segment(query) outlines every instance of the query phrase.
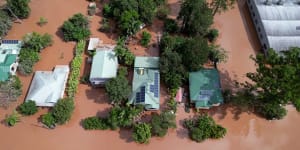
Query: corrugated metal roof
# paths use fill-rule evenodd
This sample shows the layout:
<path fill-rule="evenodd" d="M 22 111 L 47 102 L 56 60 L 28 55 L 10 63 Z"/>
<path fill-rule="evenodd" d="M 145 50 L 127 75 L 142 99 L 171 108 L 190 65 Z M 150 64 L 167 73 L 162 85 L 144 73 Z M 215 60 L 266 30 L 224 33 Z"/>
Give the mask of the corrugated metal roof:
<path fill-rule="evenodd" d="M 100 51 L 96 51 L 96 53 L 94 57 L 93 58 L 91 71 L 90 75 L 90 79 L 93 78 L 111 78 L 116 77 L 117 73 L 118 64 L 118 60 L 116 56 L 115 57 L 115 52 L 111 50 L 104 50 Z"/>
<path fill-rule="evenodd" d="M 69 72 L 69 66 L 65 65 L 59 65 L 55 67 L 54 71 L 36 71 L 30 86 L 30 88 L 25 101 L 26 101 L 30 100 L 35 101 L 37 106 L 46 106 L 50 107 L 54 106 L 59 99 L 63 97 L 64 92 L 65 88 L 65 84 L 66 84 Z"/>
<path fill-rule="evenodd" d="M 136 57 L 135 60 L 134 67 L 143 68 L 159 68 L 159 57 Z"/>
<path fill-rule="evenodd" d="M 293 0 L 283 0 L 283 5 L 278 5 L 279 0 L 274 1 L 270 0 L 270 5 L 266 5 L 266 0 L 253 0 L 257 9 L 260 20 L 261 18 L 263 28 L 265 28 L 260 30 L 265 33 L 267 40 L 266 46 L 272 48 L 277 51 L 287 50 L 291 47 L 300 47 L 300 30 L 297 30 L 297 27 L 300 26 L 300 8 L 299 1 Z"/>
<path fill-rule="evenodd" d="M 139 62 L 144 65 L 139 65 L 140 67 L 143 66 L 144 69 L 143 74 L 139 74 L 138 68 L 134 68 L 134 76 L 132 86 L 132 95 L 129 101 L 129 103 L 134 104 L 141 104 L 145 106 L 145 109 L 151 109 L 158 110 L 160 105 L 160 86 L 159 88 L 160 82 L 160 77 L 159 73 L 158 66 L 152 64 L 158 64 L 159 58 L 155 56 L 153 60 L 152 57 L 140 57 L 137 59 L 136 57 L 135 61 L 135 65 L 137 60 Z M 141 92 L 141 87 L 145 87 L 145 101 L 140 103 L 136 103 L 136 93 Z M 157 98 L 151 90 L 151 86 L 155 85 L 154 84 L 155 78 L 155 74 L 159 75 L 158 76 L 158 95 Z M 148 61 L 149 59 L 151 63 L 146 63 L 143 61 Z M 155 67 L 157 69 L 152 69 Z"/>
<path fill-rule="evenodd" d="M 210 107 L 215 104 L 222 103 L 223 103 L 223 99 L 220 86 L 220 80 L 218 72 L 216 69 L 203 69 L 196 72 L 192 72 L 189 74 L 190 94 L 190 98 L 192 102 L 196 103 L 196 107 L 199 108 L 206 107 Z"/>

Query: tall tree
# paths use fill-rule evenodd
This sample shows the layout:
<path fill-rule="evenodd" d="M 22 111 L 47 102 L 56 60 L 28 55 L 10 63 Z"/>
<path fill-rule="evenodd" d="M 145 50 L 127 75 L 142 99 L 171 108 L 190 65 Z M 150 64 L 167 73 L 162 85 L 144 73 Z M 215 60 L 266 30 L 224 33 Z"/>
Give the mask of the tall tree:
<path fill-rule="evenodd" d="M 131 91 L 127 78 L 124 76 L 120 75 L 115 78 L 110 79 L 105 85 L 105 88 L 108 94 L 110 101 L 116 104 L 120 104 L 126 100 L 128 100 L 127 99 L 131 93 Z"/>
<path fill-rule="evenodd" d="M 0 10 L 0 37 L 1 37 L 5 36 L 11 27 L 12 25 L 12 21 L 8 14 L 4 11 L 2 10 Z"/>
<path fill-rule="evenodd" d="M 148 143 L 150 138 L 151 138 L 151 126 L 148 124 L 146 123 L 143 123 L 135 125 L 133 131 L 132 136 L 135 142 L 136 141 L 138 143 Z"/>
<path fill-rule="evenodd" d="M 300 57 L 300 48 L 290 48 L 289 50 L 282 52 L 278 53 L 271 49 L 268 51 L 268 55 L 266 57 L 262 54 L 258 54 L 255 58 L 252 57 L 258 67 L 254 73 L 247 73 L 247 77 L 253 82 L 250 83 L 246 82 L 245 87 L 255 92 L 253 99 L 257 101 L 254 106 L 258 112 L 268 119 L 281 119 L 286 113 L 282 106 L 290 102 L 294 103 L 296 107 L 300 107 L 297 104 L 300 98 Z"/>
<path fill-rule="evenodd" d="M 64 23 L 62 27 L 62 30 L 65 42 L 66 41 L 78 41 L 83 40 L 89 37 L 91 33 L 90 34 L 89 25 L 89 21 L 87 17 L 80 13 L 74 15 L 66 21 Z"/>
<path fill-rule="evenodd" d="M 206 1 L 207 0 L 184 0 L 182 4 L 181 3 L 181 8 L 179 14 L 177 18 L 182 21 L 182 31 L 187 34 L 192 36 L 199 35 L 205 35 L 213 22 L 213 20 L 212 9 L 210 9 Z"/>
<path fill-rule="evenodd" d="M 153 0 L 138 0 L 139 8 L 138 13 L 139 11 L 140 19 L 140 20 L 144 22 L 146 24 L 151 24 L 155 14 L 155 10 L 156 6 Z"/>
<path fill-rule="evenodd" d="M 27 18 L 29 15 L 31 10 L 29 6 L 29 4 L 30 0 L 7 0 L 7 5 L 12 12 L 18 17 L 22 19 Z"/>
<path fill-rule="evenodd" d="M 139 19 L 139 15 L 137 11 L 131 10 L 130 11 L 126 11 L 122 13 L 119 21 L 119 25 L 118 25 L 120 29 L 124 35 L 133 35 L 140 29 L 140 25 L 142 24 L 140 20 Z"/>
<path fill-rule="evenodd" d="M 213 17 L 216 13 L 220 13 L 226 11 L 231 8 L 233 8 L 234 3 L 235 5 L 236 0 L 212 0 L 210 4 L 210 6 L 213 11 Z"/>

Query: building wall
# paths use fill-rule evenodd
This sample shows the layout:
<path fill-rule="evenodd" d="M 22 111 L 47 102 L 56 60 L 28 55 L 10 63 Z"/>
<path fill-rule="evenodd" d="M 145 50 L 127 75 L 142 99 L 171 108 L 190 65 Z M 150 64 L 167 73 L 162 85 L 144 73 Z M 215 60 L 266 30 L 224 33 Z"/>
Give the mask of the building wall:
<path fill-rule="evenodd" d="M 255 26 L 256 31 L 261 44 L 261 49 L 264 51 L 265 55 L 267 51 L 270 47 L 270 45 L 268 41 L 266 32 L 265 31 L 261 17 L 259 14 L 259 13 L 254 0 L 247 0 L 247 3 L 249 10 L 253 23 Z"/>

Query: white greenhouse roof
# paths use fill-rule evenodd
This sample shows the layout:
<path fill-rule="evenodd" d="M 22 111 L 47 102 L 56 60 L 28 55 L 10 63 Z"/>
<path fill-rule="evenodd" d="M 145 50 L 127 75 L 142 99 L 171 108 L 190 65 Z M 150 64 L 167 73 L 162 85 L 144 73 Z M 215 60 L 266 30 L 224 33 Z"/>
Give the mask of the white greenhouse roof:
<path fill-rule="evenodd" d="M 266 34 L 268 42 L 269 47 L 277 51 L 287 50 L 290 47 L 300 47 L 300 8 L 299 1 L 295 0 L 282 0 L 283 6 L 278 4 L 279 0 L 271 0 L 271 5 L 265 5 L 266 0 L 254 0 L 259 14 L 259 16 L 262 21 L 263 26 L 263 30 Z"/>
<path fill-rule="evenodd" d="M 29 91 L 26 98 L 26 101 L 30 100 L 35 101 L 37 106 L 42 106 L 53 107 L 59 99 L 63 97 L 66 84 L 69 72 L 69 66 L 65 65 L 57 65 L 54 70 L 55 71 L 36 71 L 32 81 L 31 84 Z"/>

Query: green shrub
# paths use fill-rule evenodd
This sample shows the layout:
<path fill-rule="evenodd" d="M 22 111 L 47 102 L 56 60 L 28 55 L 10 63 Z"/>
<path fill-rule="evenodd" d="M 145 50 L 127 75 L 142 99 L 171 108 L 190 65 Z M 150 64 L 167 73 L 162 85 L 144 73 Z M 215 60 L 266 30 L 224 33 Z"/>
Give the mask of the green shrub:
<path fill-rule="evenodd" d="M 48 114 L 44 114 L 42 117 L 42 123 L 48 127 L 49 128 L 54 128 L 55 126 L 55 122 L 56 122 L 54 117 L 53 117 L 52 113 L 46 113 Z"/>
<path fill-rule="evenodd" d="M 106 33 L 110 31 L 111 29 L 111 27 L 108 19 L 107 18 L 103 18 L 101 22 L 101 26 L 99 30 L 102 32 L 106 32 Z"/>
<path fill-rule="evenodd" d="M 40 17 L 39 22 L 38 20 L 38 25 L 41 26 L 42 26 L 48 23 L 47 19 L 43 17 Z"/>
<path fill-rule="evenodd" d="M 66 99 L 62 99 L 58 100 L 58 101 L 53 108 L 52 113 L 52 114 L 54 118 L 56 123 L 59 124 L 64 124 L 68 121 L 69 121 L 74 110 L 74 103 L 73 99 L 69 98 L 64 98 Z"/>
<path fill-rule="evenodd" d="M 227 131 L 226 130 L 226 129 L 219 125 L 215 123 L 213 119 L 210 116 L 206 115 L 202 115 L 194 119 L 186 119 L 184 122 L 184 127 L 188 129 L 189 131 L 189 135 L 191 139 L 197 142 L 201 142 L 209 138 L 216 139 L 218 139 L 224 137 Z"/>
<path fill-rule="evenodd" d="M 18 107 L 18 111 L 22 114 L 27 116 L 35 114 L 38 110 L 37 106 L 36 105 L 35 101 L 30 100 L 26 102 L 25 102 Z"/>
<path fill-rule="evenodd" d="M 118 56 L 119 63 L 124 65 L 131 66 L 132 66 L 134 62 L 135 56 L 125 45 L 125 40 L 123 38 L 119 38 L 117 44 L 117 45 L 114 50 L 116 53 L 117 58 Z"/>
<path fill-rule="evenodd" d="M 173 19 L 168 18 L 164 20 L 164 31 L 170 33 L 177 33 L 179 30 L 179 28 L 175 20 Z"/>
<path fill-rule="evenodd" d="M 74 15 L 66 21 L 64 23 L 62 27 L 62 30 L 65 42 L 66 41 L 77 41 L 84 40 L 89 37 L 91 33 L 90 34 L 89 25 L 89 21 L 87 17 L 80 13 Z"/>
<path fill-rule="evenodd" d="M 23 38 L 23 48 L 25 48 L 29 49 L 33 51 L 39 52 L 43 49 L 47 47 L 52 45 L 53 42 L 52 37 L 51 35 L 47 33 L 43 34 L 40 34 L 36 32 L 31 32 L 33 33 L 27 33 Z"/>
<path fill-rule="evenodd" d="M 125 67 L 122 66 L 118 68 L 118 75 L 121 76 L 127 76 L 128 75 L 128 71 L 126 70 L 129 68 Z"/>
<path fill-rule="evenodd" d="M 17 111 L 14 110 L 11 115 L 8 115 L 5 120 L 6 124 L 9 126 L 13 126 L 17 123 L 20 122 L 20 116 L 17 112 Z"/>
<path fill-rule="evenodd" d="M 85 119 L 82 122 L 83 128 L 87 130 L 105 130 L 109 128 L 109 125 L 107 123 L 107 119 L 96 117 L 89 117 Z"/>
<path fill-rule="evenodd" d="M 133 132 L 132 136 L 135 142 L 140 143 L 148 143 L 150 138 L 151 138 L 151 127 L 150 125 L 145 123 L 140 123 L 142 124 L 138 124 L 134 126 Z"/>
<path fill-rule="evenodd" d="M 156 115 L 152 115 L 151 124 L 152 134 L 156 136 L 162 137 L 165 136 L 169 128 L 176 128 L 176 122 L 175 118 L 176 118 L 175 114 L 170 112 L 164 112 L 159 115 L 155 114 Z"/>
<path fill-rule="evenodd" d="M 142 46 L 147 47 L 151 39 L 151 34 L 145 31 L 144 32 L 143 30 L 142 35 L 141 41 L 140 41 Z"/>
<path fill-rule="evenodd" d="M 210 29 L 207 35 L 206 36 L 210 42 L 214 42 L 217 38 L 219 34 L 219 31 L 216 29 Z"/>

